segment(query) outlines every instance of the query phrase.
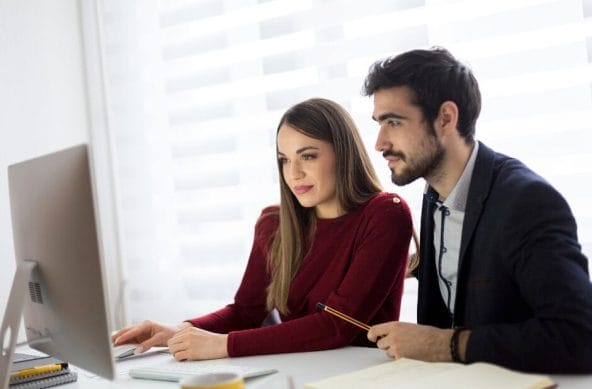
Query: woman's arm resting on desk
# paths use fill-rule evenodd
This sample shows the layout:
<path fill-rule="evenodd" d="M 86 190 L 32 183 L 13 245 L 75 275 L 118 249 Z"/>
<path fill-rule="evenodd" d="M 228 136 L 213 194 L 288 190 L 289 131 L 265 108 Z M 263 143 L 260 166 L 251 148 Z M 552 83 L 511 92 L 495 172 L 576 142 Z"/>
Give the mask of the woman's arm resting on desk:
<path fill-rule="evenodd" d="M 166 346 L 168 340 L 181 330 L 187 327 L 191 327 L 190 323 L 185 322 L 175 325 L 165 325 L 146 320 L 141 323 L 122 328 L 112 336 L 112 340 L 115 346 L 128 343 L 137 343 L 141 345 L 136 350 L 137 353 L 144 352 L 155 346 Z"/>

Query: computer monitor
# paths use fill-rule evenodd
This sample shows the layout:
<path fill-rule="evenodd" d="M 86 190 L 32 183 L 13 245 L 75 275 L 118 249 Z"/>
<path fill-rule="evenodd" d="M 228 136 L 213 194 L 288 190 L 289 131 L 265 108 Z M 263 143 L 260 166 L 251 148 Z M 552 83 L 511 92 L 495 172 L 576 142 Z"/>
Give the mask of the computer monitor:
<path fill-rule="evenodd" d="M 113 379 L 115 373 L 111 347 L 105 283 L 99 248 L 88 148 L 85 144 L 12 165 L 8 167 L 9 188 L 14 244 L 17 269 L 1 329 L 2 350 L 0 376 L 9 371 L 15 344 L 22 314 L 26 331 L 26 336 L 31 347 L 108 379 Z"/>

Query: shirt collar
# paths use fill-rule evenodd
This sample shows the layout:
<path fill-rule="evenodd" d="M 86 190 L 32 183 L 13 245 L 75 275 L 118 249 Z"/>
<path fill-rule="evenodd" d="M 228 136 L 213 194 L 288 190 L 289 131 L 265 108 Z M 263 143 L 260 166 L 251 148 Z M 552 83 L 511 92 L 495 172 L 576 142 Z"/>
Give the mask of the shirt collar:
<path fill-rule="evenodd" d="M 468 195 L 468 193 L 474 168 L 479 145 L 476 141 L 470 157 L 461 176 L 450 194 L 444 202 L 444 205 L 452 209 L 463 212 L 465 211 Z"/>
<path fill-rule="evenodd" d="M 478 152 L 479 142 L 475 142 L 473 149 L 463 172 L 450 194 L 443 203 L 443 205 L 451 209 L 463 212 L 465 211 L 468 195 L 468 193 L 475 164 L 476 157 Z M 426 187 L 423 193 L 429 193 L 431 191 L 435 192 L 426 182 Z"/>

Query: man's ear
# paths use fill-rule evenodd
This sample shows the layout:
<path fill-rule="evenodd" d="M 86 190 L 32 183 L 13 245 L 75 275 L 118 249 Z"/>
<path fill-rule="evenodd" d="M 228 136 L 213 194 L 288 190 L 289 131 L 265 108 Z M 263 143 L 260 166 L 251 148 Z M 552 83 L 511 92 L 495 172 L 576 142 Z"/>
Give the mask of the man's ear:
<path fill-rule="evenodd" d="M 452 101 L 446 101 L 441 104 L 435 124 L 435 128 L 441 136 L 451 135 L 452 134 L 457 133 L 458 115 L 458 108 L 456 104 Z"/>

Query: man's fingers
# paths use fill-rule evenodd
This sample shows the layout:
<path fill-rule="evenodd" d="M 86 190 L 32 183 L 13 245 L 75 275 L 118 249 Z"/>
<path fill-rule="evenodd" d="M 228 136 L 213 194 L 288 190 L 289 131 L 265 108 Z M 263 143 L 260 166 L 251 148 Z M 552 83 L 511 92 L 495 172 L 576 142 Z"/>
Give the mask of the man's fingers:
<path fill-rule="evenodd" d="M 393 330 L 396 322 L 389 322 L 380 324 L 371 327 L 367 334 L 368 339 L 373 342 L 375 342 L 379 339 L 389 334 L 389 332 Z"/>
<path fill-rule="evenodd" d="M 400 358 L 399 357 L 394 348 L 390 348 L 386 350 L 386 354 L 390 357 L 396 359 Z"/>
<path fill-rule="evenodd" d="M 376 343 L 378 348 L 382 350 L 387 350 L 390 348 L 390 344 L 387 337 L 383 337 L 378 339 L 377 343 Z"/>
<path fill-rule="evenodd" d="M 384 335 L 379 335 L 379 329 L 376 328 L 376 326 L 373 327 L 371 327 L 367 334 L 367 337 L 370 341 L 375 342 L 381 337 Z"/>

